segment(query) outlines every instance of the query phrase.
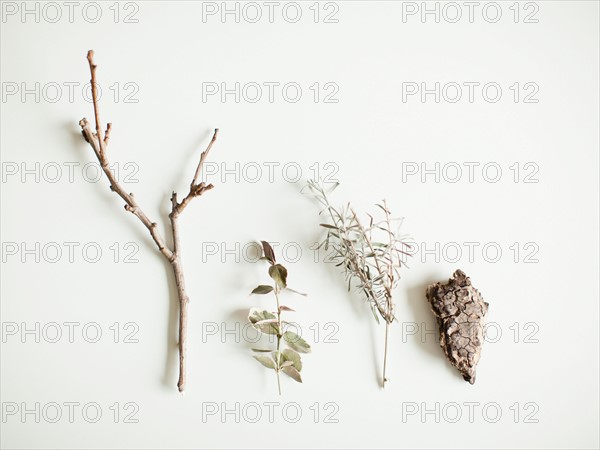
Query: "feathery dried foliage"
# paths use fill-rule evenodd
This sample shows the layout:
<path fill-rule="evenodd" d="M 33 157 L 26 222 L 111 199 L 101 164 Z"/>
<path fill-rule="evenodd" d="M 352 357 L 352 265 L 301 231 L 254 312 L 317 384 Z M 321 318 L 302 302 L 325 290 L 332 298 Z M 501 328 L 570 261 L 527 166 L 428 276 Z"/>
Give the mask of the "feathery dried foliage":
<path fill-rule="evenodd" d="M 281 396 L 280 371 L 301 384 L 302 361 L 299 353 L 309 353 L 311 349 L 310 345 L 298 334 L 290 330 L 290 323 L 282 320 L 282 311 L 293 312 L 292 308 L 280 304 L 279 295 L 283 289 L 303 296 L 307 294 L 302 294 L 287 287 L 287 269 L 282 265 L 277 263 L 273 249 L 269 243 L 261 240 L 263 253 L 260 260 L 266 260 L 269 264 L 268 273 L 274 282 L 274 285 L 259 285 L 250 294 L 264 295 L 274 293 L 276 300 L 277 310 L 273 312 L 252 308 L 249 313 L 249 321 L 254 328 L 261 333 L 276 336 L 276 349 L 252 349 L 253 352 L 262 353 L 253 357 L 267 368 L 275 371 L 277 375 L 278 391 Z M 289 348 L 281 349 L 283 342 Z"/>
<path fill-rule="evenodd" d="M 382 386 L 385 386 L 386 378 L 387 353 L 389 326 L 395 319 L 395 307 L 393 297 L 393 291 L 400 278 L 400 269 L 406 265 L 406 260 L 410 253 L 411 246 L 399 232 L 403 219 L 393 218 L 385 200 L 376 206 L 383 212 L 383 219 L 377 220 L 368 213 L 369 222 L 365 227 L 349 203 L 338 209 L 332 206 L 327 195 L 337 187 L 338 183 L 328 188 L 319 182 L 312 180 L 307 183 L 308 190 L 324 208 L 320 213 L 328 215 L 328 222 L 320 225 L 328 231 L 325 238 L 317 248 L 331 249 L 332 253 L 331 258 L 339 267 L 343 268 L 350 292 L 353 280 L 357 281 L 356 289 L 363 293 L 375 318 L 379 324 L 379 316 L 386 322 L 386 329 Z"/>

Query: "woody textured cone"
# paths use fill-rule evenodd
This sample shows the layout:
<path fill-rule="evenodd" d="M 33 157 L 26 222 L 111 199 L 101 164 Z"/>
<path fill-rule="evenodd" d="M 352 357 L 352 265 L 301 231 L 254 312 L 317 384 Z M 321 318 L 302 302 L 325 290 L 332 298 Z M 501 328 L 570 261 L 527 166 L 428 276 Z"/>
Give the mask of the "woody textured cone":
<path fill-rule="evenodd" d="M 465 380 L 473 385 L 475 381 L 475 369 L 480 358 L 483 339 L 484 318 L 488 309 L 488 303 L 484 302 L 480 293 L 473 287 L 469 278 L 460 270 L 456 270 L 451 279 L 446 283 L 437 282 L 427 288 L 426 295 L 437 321 L 440 339 L 440 344 L 451 364 L 459 370 Z"/>

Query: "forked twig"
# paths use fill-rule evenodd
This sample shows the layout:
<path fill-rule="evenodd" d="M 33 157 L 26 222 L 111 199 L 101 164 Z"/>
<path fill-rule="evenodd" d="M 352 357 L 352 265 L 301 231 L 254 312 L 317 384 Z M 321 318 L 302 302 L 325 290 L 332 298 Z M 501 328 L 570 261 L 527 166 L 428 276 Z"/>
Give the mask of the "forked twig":
<path fill-rule="evenodd" d="M 207 148 L 202 153 L 188 192 L 181 202 L 177 202 L 177 194 L 174 190 L 171 197 L 171 210 L 169 217 L 171 224 L 173 243 L 172 249 L 169 248 L 161 236 L 156 222 L 151 221 L 141 208 L 132 193 L 128 193 L 119 183 L 110 169 L 110 164 L 106 154 L 112 128 L 112 124 L 108 123 L 103 136 L 100 118 L 97 91 L 96 72 L 97 66 L 94 62 L 94 53 L 92 49 L 87 54 L 91 75 L 91 82 L 96 132 L 94 133 L 88 120 L 84 118 L 79 122 L 84 138 L 91 146 L 110 184 L 110 189 L 121 197 L 125 202 L 125 209 L 137 217 L 148 230 L 159 250 L 171 265 L 175 278 L 180 309 L 179 322 L 179 377 L 177 385 L 180 392 L 184 391 L 186 383 L 186 348 L 187 326 L 187 306 L 189 302 L 189 298 L 186 293 L 184 276 L 181 259 L 178 220 L 179 216 L 192 199 L 215 187 L 211 184 L 198 183 L 203 165 L 218 135 L 218 129 L 214 130 L 213 136 Z"/>

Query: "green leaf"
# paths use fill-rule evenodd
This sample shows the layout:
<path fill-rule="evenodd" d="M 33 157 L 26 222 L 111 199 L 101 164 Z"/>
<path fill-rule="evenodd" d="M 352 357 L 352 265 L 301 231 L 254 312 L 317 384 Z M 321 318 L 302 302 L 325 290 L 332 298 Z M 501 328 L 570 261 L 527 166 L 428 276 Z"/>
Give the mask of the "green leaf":
<path fill-rule="evenodd" d="M 265 241 L 261 241 L 263 248 L 265 258 L 271 262 L 271 264 L 275 264 L 276 259 L 275 258 L 274 250 L 273 249 L 269 243 Z"/>
<path fill-rule="evenodd" d="M 276 319 L 275 315 L 267 311 L 263 311 L 255 309 L 251 309 L 248 318 L 252 325 L 258 330 L 264 333 L 274 335 L 279 335 L 279 329 L 277 325 L 273 323 L 259 324 L 259 322 L 267 320 Z"/>
<path fill-rule="evenodd" d="M 291 349 L 285 349 L 281 352 L 282 360 L 285 361 L 291 361 L 296 370 L 299 372 L 302 370 L 302 364 L 300 355 L 295 351 Z"/>
<path fill-rule="evenodd" d="M 292 366 L 286 366 L 288 367 L 284 367 L 280 370 L 284 373 L 296 381 L 300 383 L 302 383 L 302 379 L 300 373 Z"/>
<path fill-rule="evenodd" d="M 273 287 L 269 285 L 259 285 L 250 293 L 253 294 L 258 294 L 262 295 L 267 294 L 273 291 Z"/>
<path fill-rule="evenodd" d="M 282 288 L 286 288 L 287 286 L 286 282 L 287 278 L 287 269 L 280 264 L 276 264 L 269 267 L 269 274 L 272 279 Z"/>
<path fill-rule="evenodd" d="M 283 361 L 281 365 L 281 368 L 290 367 L 288 366 L 293 366 L 293 362 L 291 361 Z"/>
<path fill-rule="evenodd" d="M 269 357 L 261 355 L 257 355 L 252 357 L 257 360 L 259 362 L 264 366 L 270 369 L 276 369 L 275 362 Z"/>
<path fill-rule="evenodd" d="M 291 348 L 301 353 L 310 353 L 311 349 L 309 344 L 301 337 L 295 333 L 290 331 L 286 331 L 283 335 L 284 340 L 286 341 Z"/>
<path fill-rule="evenodd" d="M 271 351 L 272 350 L 260 349 L 253 348 L 251 349 L 253 352 L 266 353 L 267 353 Z"/>

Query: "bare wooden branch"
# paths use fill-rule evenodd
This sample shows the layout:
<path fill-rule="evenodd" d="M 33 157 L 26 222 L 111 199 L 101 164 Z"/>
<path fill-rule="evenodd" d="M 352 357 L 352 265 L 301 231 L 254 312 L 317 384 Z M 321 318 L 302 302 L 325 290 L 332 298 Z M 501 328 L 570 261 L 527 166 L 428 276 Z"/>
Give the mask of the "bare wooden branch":
<path fill-rule="evenodd" d="M 93 132 L 89 123 L 85 117 L 79 123 L 86 140 L 91 145 L 103 171 L 110 182 L 110 189 L 121 197 L 125 202 L 125 209 L 135 215 L 146 227 L 161 253 L 171 262 L 174 258 L 174 254 L 166 245 L 157 228 L 157 224 L 149 219 L 148 217 L 139 206 L 132 193 L 127 193 L 125 189 L 121 186 L 110 169 L 110 163 L 105 153 L 100 149 L 99 140 Z M 97 101 L 94 96 L 94 103 Z"/>
<path fill-rule="evenodd" d="M 197 184 L 197 180 L 201 173 L 206 158 L 218 136 L 218 129 L 215 129 L 211 140 L 206 149 L 201 154 L 199 162 L 190 186 L 189 192 L 183 200 L 179 203 L 177 203 L 177 194 L 173 191 L 172 204 L 172 211 L 170 215 L 171 218 L 176 217 L 180 214 L 191 200 L 195 197 L 201 196 L 205 192 L 215 187 L 211 184 L 206 185 L 203 181 Z"/>
<path fill-rule="evenodd" d="M 177 385 L 180 392 L 184 391 L 186 383 L 186 348 L 187 326 L 187 309 L 189 298 L 186 293 L 185 282 L 180 253 L 180 240 L 178 222 L 178 218 L 180 214 L 193 198 L 198 197 L 215 186 L 198 181 L 205 161 L 218 135 L 218 129 L 215 129 L 213 136 L 206 150 L 201 153 L 200 159 L 190 186 L 190 191 L 179 204 L 177 200 L 177 193 L 173 192 L 171 199 L 172 208 L 169 216 L 173 241 L 173 249 L 168 247 L 159 232 L 157 223 L 150 220 L 136 201 L 133 193 L 128 193 L 119 183 L 110 169 L 110 164 L 106 152 L 113 124 L 108 123 L 103 136 L 97 92 L 96 75 L 97 66 L 94 62 L 94 53 L 91 49 L 87 55 L 90 69 L 96 133 L 95 134 L 88 120 L 84 118 L 79 122 L 84 138 L 91 146 L 110 184 L 110 189 L 122 198 L 125 202 L 125 210 L 130 212 L 138 218 L 148 230 L 152 238 L 162 255 L 168 260 L 174 273 L 180 309 L 179 322 L 179 377 Z"/>

